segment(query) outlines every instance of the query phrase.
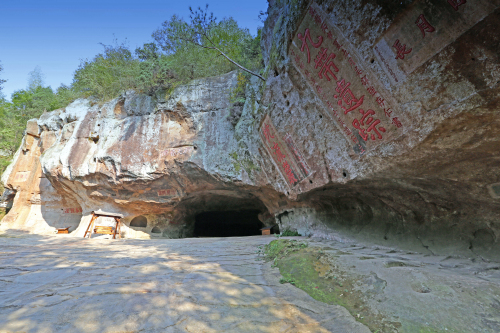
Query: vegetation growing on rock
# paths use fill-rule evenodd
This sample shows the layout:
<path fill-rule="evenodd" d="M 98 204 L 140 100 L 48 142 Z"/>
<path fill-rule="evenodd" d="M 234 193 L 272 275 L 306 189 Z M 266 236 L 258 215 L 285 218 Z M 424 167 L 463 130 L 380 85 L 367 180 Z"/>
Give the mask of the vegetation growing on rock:
<path fill-rule="evenodd" d="M 260 46 L 261 29 L 255 37 L 251 35 L 248 29 L 240 27 L 232 17 L 219 20 L 212 15 L 204 28 L 205 33 L 210 37 L 210 41 L 217 49 L 203 47 L 209 41 L 193 32 L 200 30 L 200 17 L 208 14 L 208 8 L 194 12 L 189 22 L 175 15 L 163 22 L 161 26 L 152 33 L 153 41 L 133 50 L 124 42 L 115 41 L 112 45 L 101 44 L 104 50 L 91 59 L 83 59 L 74 74 L 71 86 L 62 85 L 55 90 L 44 85 L 43 75 L 39 66 L 29 75 L 27 88 L 16 91 L 9 102 L 0 95 L 0 174 L 4 171 L 20 144 L 27 120 L 37 118 L 44 112 L 62 108 L 79 98 L 93 97 L 101 101 L 109 100 L 128 90 L 133 90 L 155 96 L 159 93 L 168 94 L 176 87 L 194 79 L 224 74 L 239 68 L 220 55 L 219 50 L 236 62 L 251 71 L 259 71 L 263 63 Z M 234 100 L 235 126 L 241 112 L 247 78 L 242 75 L 237 88 L 233 93 Z M 185 38 L 190 36 L 197 44 Z M 2 84 L 5 80 L 0 80 L 0 93 Z"/>

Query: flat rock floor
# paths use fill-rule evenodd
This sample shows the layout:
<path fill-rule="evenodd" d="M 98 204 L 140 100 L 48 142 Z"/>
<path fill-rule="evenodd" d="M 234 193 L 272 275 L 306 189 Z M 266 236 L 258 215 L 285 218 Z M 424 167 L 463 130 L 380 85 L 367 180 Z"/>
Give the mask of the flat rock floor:
<path fill-rule="evenodd" d="M 367 327 L 359 323 L 342 307 L 318 302 L 301 290 L 289 284 L 279 284 L 279 273 L 257 255 L 257 246 L 269 243 L 275 237 L 263 236 L 232 238 L 209 238 L 169 240 L 130 240 L 86 239 L 59 236 L 45 237 L 32 235 L 10 236 L 3 234 L 0 238 L 0 332 L 274 332 L 370 332 Z"/>

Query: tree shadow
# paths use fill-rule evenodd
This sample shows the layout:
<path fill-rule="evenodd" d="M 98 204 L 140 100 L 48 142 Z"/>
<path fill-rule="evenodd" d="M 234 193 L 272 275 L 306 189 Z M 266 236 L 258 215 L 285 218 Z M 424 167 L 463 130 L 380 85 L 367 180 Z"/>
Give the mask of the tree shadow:
<path fill-rule="evenodd" d="M 271 239 L 266 237 L 182 239 L 176 240 L 109 240 L 27 235 L 17 232 L 0 237 L 0 332 L 134 332 L 138 331 L 157 332 L 328 332 L 336 325 L 346 325 L 356 329 L 338 331 L 365 332 L 352 318 L 338 318 L 340 314 L 320 313 L 328 305 L 311 300 L 312 304 L 292 305 L 276 295 L 276 288 L 289 288 L 290 293 L 302 292 L 292 286 L 274 285 L 266 281 L 262 273 L 262 262 L 256 260 L 256 246 L 267 244 Z"/>

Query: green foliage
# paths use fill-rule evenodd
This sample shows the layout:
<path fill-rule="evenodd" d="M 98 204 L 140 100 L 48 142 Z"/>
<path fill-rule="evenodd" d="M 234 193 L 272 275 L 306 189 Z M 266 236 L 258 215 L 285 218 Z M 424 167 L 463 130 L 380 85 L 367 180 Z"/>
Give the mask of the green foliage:
<path fill-rule="evenodd" d="M 91 60 L 83 60 L 74 75 L 73 88 L 84 97 L 93 96 L 102 100 L 111 99 L 118 96 L 124 90 L 136 88 L 135 80 L 139 75 L 140 61 L 134 58 L 128 47 L 123 43 L 118 45 L 115 40 L 115 45 L 107 45 L 101 44 L 104 48 L 104 52 L 97 55 Z"/>
<path fill-rule="evenodd" d="M 284 230 L 281 234 L 281 236 L 300 236 L 302 235 L 297 232 L 298 231 L 293 231 L 288 229 L 286 230 Z"/>
<path fill-rule="evenodd" d="M 287 283 L 291 283 L 289 284 L 295 285 L 296 282 L 295 281 L 293 278 L 287 278 L 284 277 L 280 278 L 279 282 L 282 284 Z"/>
<path fill-rule="evenodd" d="M 2 98 L 1 92 L 3 87 L 2 86 L 4 82 L 5 84 L 6 80 L 2 79 L 0 79 L 0 98 Z M 0 72 L 4 71 L 3 70 L 3 67 L 0 63 Z"/>
<path fill-rule="evenodd" d="M 278 239 L 274 240 L 267 245 L 266 246 L 264 252 L 268 260 L 274 260 L 276 264 L 276 262 L 281 258 L 295 251 L 309 247 L 307 242 L 302 242 L 295 240 L 288 240 Z"/>
<path fill-rule="evenodd" d="M 245 91 L 247 84 L 249 81 L 248 76 L 240 72 L 237 76 L 237 82 L 236 87 L 231 90 L 230 93 L 230 97 L 229 99 L 231 104 L 238 103 L 244 103 L 245 101 Z"/>
<path fill-rule="evenodd" d="M 43 74 L 38 66 L 29 74 L 27 89 L 15 91 L 11 96 L 12 102 L 8 102 L 4 99 L 0 97 L 0 173 L 2 173 L 8 165 L 21 142 L 26 123 L 30 119 L 37 118 L 44 112 L 64 107 L 79 96 L 72 88 L 63 85 L 57 89 L 56 93 L 49 87 L 43 86 Z"/>
<path fill-rule="evenodd" d="M 2 84 L 6 81 L 0 78 L 0 174 L 5 169 L 20 144 L 27 120 L 38 117 L 44 112 L 64 107 L 78 98 L 92 96 L 102 101 L 114 98 L 124 91 L 132 89 L 136 91 L 153 95 L 160 90 L 168 94 L 177 86 L 193 79 L 224 74 L 239 67 L 220 54 L 221 52 L 249 70 L 257 70 L 263 66 L 260 48 L 261 30 L 254 38 L 247 29 L 240 28 L 234 18 L 225 18 L 219 21 L 212 14 L 208 15 L 208 8 L 191 11 L 190 21 L 186 21 L 174 15 L 152 34 L 154 41 L 137 48 L 133 53 L 125 42 L 120 44 L 115 40 L 113 45 L 101 44 L 104 50 L 91 59 L 83 59 L 74 74 L 71 86 L 62 85 L 55 91 L 44 85 L 44 75 L 38 66 L 29 74 L 27 88 L 16 91 L 11 98 L 12 102 L 7 102 L 1 95 Z M 239 74 L 237 88 L 230 94 L 235 103 L 244 103 L 244 92 L 249 77 Z M 0 74 L 4 68 L 0 65 Z"/>
<path fill-rule="evenodd" d="M 261 34 L 260 30 L 256 37 L 251 36 L 248 29 L 240 28 L 234 19 L 228 18 L 219 21 L 200 9 L 193 12 L 188 22 L 174 15 L 152 34 L 154 42 L 146 43 L 141 47 L 136 48 L 134 54 L 124 42 L 120 44 L 115 41 L 114 45 L 103 45 L 104 51 L 93 58 L 83 60 L 75 73 L 72 89 L 77 95 L 85 97 L 93 96 L 101 100 L 114 98 L 124 91 L 131 89 L 152 95 L 159 90 L 170 90 L 177 85 L 188 82 L 194 79 L 223 74 L 238 68 L 213 48 L 214 45 L 230 58 L 251 70 L 255 70 L 262 66 L 262 58 L 260 50 L 260 44 Z M 238 89 L 244 93 L 244 87 L 238 86 Z"/>

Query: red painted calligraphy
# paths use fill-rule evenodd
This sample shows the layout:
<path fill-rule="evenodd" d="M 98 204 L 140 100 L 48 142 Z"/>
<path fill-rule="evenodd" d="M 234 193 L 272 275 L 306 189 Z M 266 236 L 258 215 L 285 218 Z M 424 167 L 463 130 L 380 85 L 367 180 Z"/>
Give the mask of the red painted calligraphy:
<path fill-rule="evenodd" d="M 363 115 L 361 119 L 362 120 L 354 119 L 352 124 L 358 130 L 360 135 L 364 141 L 368 140 L 369 133 L 372 140 L 374 141 L 376 140 L 375 133 L 378 139 L 382 139 L 380 132 L 386 132 L 386 129 L 380 125 L 377 130 L 376 126 L 380 124 L 380 120 L 378 119 L 374 120 L 374 118 L 370 116 L 376 113 L 372 110 L 367 110 L 366 113 L 363 109 L 359 109 L 360 113 Z M 361 126 L 370 126 L 366 129 L 362 128 Z"/>
<path fill-rule="evenodd" d="M 263 133 L 269 143 L 270 141 L 271 143 L 270 138 L 274 138 L 275 137 L 271 134 L 270 130 L 270 126 L 269 124 L 265 124 L 264 126 Z"/>
<path fill-rule="evenodd" d="M 377 97 L 376 100 L 378 104 L 379 104 L 381 108 L 384 108 L 385 106 L 385 100 L 381 97 Z"/>
<path fill-rule="evenodd" d="M 366 75 L 361 78 L 361 83 L 365 86 L 369 83 L 368 78 L 367 79 Z"/>
<path fill-rule="evenodd" d="M 377 94 L 377 92 L 373 86 L 371 86 L 367 88 L 368 93 L 373 96 L 376 94 Z"/>
<path fill-rule="evenodd" d="M 342 47 L 337 40 L 336 38 L 333 42 L 333 45 L 339 49 L 339 51 Z"/>
<path fill-rule="evenodd" d="M 425 33 L 428 32 L 430 33 L 435 31 L 435 29 L 426 19 L 422 13 L 415 22 L 418 28 L 420 29 L 424 39 L 425 37 Z"/>
<path fill-rule="evenodd" d="M 400 121 L 399 121 L 397 117 L 395 117 L 392 119 L 392 123 L 398 128 L 402 127 L 402 125 Z"/>
<path fill-rule="evenodd" d="M 334 98 L 338 98 L 338 104 L 344 111 L 344 115 L 354 110 L 359 107 L 363 104 L 364 96 L 358 99 L 354 95 L 349 87 L 352 83 L 348 83 L 343 79 L 337 82 L 337 88 L 335 89 L 340 95 L 334 95 Z M 343 106 L 342 101 L 346 103 L 346 107 Z"/>
<path fill-rule="evenodd" d="M 177 191 L 174 189 L 162 189 L 157 191 L 158 196 L 175 196 L 177 195 Z"/>
<path fill-rule="evenodd" d="M 304 35 L 300 33 L 297 34 L 297 37 L 302 41 L 301 52 L 305 52 L 304 51 L 307 47 L 307 53 L 308 61 L 306 62 L 310 63 L 310 55 L 309 44 L 308 46 L 307 41 L 308 39 L 314 48 L 319 48 L 321 45 L 323 41 L 323 37 L 321 36 L 317 36 L 318 42 L 314 43 L 310 35 L 310 29 L 306 27 Z"/>
<path fill-rule="evenodd" d="M 82 208 L 78 207 L 76 208 L 65 208 L 63 211 L 64 214 L 75 214 L 82 213 Z"/>
<path fill-rule="evenodd" d="M 412 51 L 411 47 L 408 51 L 406 48 L 406 44 L 402 45 L 401 44 L 398 38 L 396 40 L 393 46 L 397 50 L 397 54 L 395 59 L 401 59 L 403 60 L 405 55 L 410 53 Z"/>
<path fill-rule="evenodd" d="M 275 142 L 273 147 L 270 149 L 274 150 L 274 155 L 276 155 L 278 162 L 282 162 L 285 157 L 286 159 L 286 155 L 284 155 L 281 151 L 281 149 L 279 145 Z"/>
<path fill-rule="evenodd" d="M 448 0 L 448 3 L 453 7 L 455 11 L 458 11 L 459 9 L 458 7 L 466 3 L 466 0 Z"/>
<path fill-rule="evenodd" d="M 290 166 L 287 161 L 284 161 L 283 163 L 283 167 L 286 175 L 290 184 L 294 184 L 298 181 L 295 176 Z"/>
<path fill-rule="evenodd" d="M 329 82 L 332 79 L 327 75 L 330 74 L 337 82 L 337 77 L 332 71 L 332 66 L 335 73 L 339 71 L 338 67 L 334 64 L 333 60 L 336 56 L 333 52 L 328 56 L 328 50 L 322 47 L 316 58 L 315 63 L 316 63 L 315 68 L 321 67 L 320 72 L 319 70 L 318 76 L 322 79 L 324 75 Z"/>
<path fill-rule="evenodd" d="M 328 24 L 324 23 L 322 24 L 321 25 L 321 30 L 325 33 L 327 33 L 327 25 Z"/>

